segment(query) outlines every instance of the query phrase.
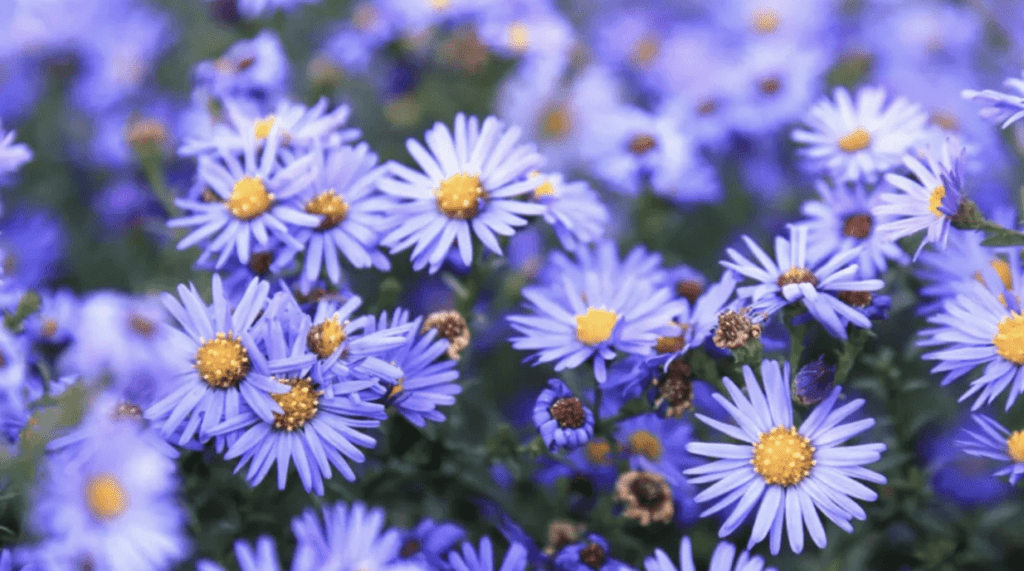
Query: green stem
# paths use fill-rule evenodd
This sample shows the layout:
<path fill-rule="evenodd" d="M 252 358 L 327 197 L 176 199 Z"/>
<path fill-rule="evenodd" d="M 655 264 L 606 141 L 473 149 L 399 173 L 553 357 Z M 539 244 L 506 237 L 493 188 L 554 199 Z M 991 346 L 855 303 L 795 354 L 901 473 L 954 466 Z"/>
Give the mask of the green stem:
<path fill-rule="evenodd" d="M 175 217 L 180 214 L 174 203 L 174 194 L 167 183 L 161 159 L 158 153 L 144 153 L 139 156 L 145 175 L 154 194 L 169 217 Z"/>

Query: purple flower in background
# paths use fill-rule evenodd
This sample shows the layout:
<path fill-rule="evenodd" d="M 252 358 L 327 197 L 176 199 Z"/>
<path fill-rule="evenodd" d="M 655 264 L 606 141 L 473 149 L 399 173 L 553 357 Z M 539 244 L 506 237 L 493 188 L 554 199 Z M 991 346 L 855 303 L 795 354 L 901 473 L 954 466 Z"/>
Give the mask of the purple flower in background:
<path fill-rule="evenodd" d="M 583 445 L 593 436 L 594 424 L 593 412 L 580 401 L 560 379 L 554 378 L 549 380 L 547 386 L 539 395 L 533 409 L 533 421 L 548 448 L 553 451 L 560 449 L 572 450 Z"/>

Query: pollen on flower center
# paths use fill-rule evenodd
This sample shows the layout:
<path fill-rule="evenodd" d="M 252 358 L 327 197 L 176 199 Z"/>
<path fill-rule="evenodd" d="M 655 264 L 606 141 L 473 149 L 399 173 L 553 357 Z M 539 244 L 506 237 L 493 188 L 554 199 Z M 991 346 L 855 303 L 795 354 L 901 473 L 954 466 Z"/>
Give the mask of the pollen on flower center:
<path fill-rule="evenodd" d="M 533 195 L 535 199 L 536 198 L 547 196 L 554 196 L 556 192 L 554 185 L 549 181 L 551 180 L 547 180 L 534 189 Z"/>
<path fill-rule="evenodd" d="M 387 396 L 389 399 L 393 398 L 404 391 L 404 383 L 405 377 L 400 377 L 402 378 L 397 379 L 396 384 L 391 387 L 389 391 Z"/>
<path fill-rule="evenodd" d="M 993 260 L 990 264 L 999 277 L 1006 289 L 1012 289 L 1012 277 L 1010 265 L 1006 261 L 997 258 Z"/>
<path fill-rule="evenodd" d="M 552 104 L 543 114 L 540 122 L 541 130 L 541 134 L 548 139 L 561 139 L 568 133 L 571 127 L 571 117 L 569 112 L 564 104 Z"/>
<path fill-rule="evenodd" d="M 1024 365 L 1024 316 L 1013 311 L 1010 316 L 1000 321 L 998 325 L 998 331 L 993 338 L 993 342 L 999 354 L 1007 360 L 1017 365 Z"/>
<path fill-rule="evenodd" d="M 800 267 L 791 267 L 779 276 L 777 283 L 780 287 L 792 284 L 805 283 L 810 283 L 814 286 L 818 286 L 818 279 L 809 269 Z"/>
<path fill-rule="evenodd" d="M 868 213 L 858 213 L 849 216 L 845 219 L 843 227 L 843 235 L 860 239 L 863 239 L 869 236 L 873 227 L 873 217 Z"/>
<path fill-rule="evenodd" d="M 276 119 L 275 116 L 271 114 L 264 118 L 255 121 L 254 128 L 255 137 L 260 140 L 265 139 L 268 137 L 274 125 Z"/>
<path fill-rule="evenodd" d="M 634 64 L 639 67 L 646 67 L 657 57 L 660 51 L 660 43 L 658 37 L 653 34 L 648 34 L 636 42 L 632 48 L 630 56 Z"/>
<path fill-rule="evenodd" d="M 580 400 L 575 397 L 558 398 L 551 406 L 549 411 L 553 418 L 557 421 L 560 428 L 570 428 L 575 429 L 584 426 L 586 419 L 584 408 Z"/>
<path fill-rule="evenodd" d="M 1024 462 L 1024 430 L 1020 430 L 1012 433 L 1007 441 L 1007 453 L 1015 462 L 1020 463 Z"/>
<path fill-rule="evenodd" d="M 440 211 L 450 218 L 461 220 L 467 220 L 477 216 L 479 209 L 479 201 L 484 199 L 486 193 L 482 187 L 478 176 L 466 173 L 458 173 L 442 181 L 435 191 L 438 207 Z"/>
<path fill-rule="evenodd" d="M 526 51 L 529 46 L 530 38 L 530 31 L 528 26 L 522 22 L 516 21 L 509 26 L 508 33 L 508 42 L 510 47 L 518 52 Z"/>
<path fill-rule="evenodd" d="M 317 226 L 316 230 L 323 231 L 332 229 L 345 220 L 349 209 L 348 204 L 332 190 L 327 190 L 317 195 L 306 203 L 304 208 L 307 213 L 317 215 L 323 216 L 322 222 Z"/>
<path fill-rule="evenodd" d="M 589 462 L 596 465 L 611 465 L 611 445 L 606 441 L 600 438 L 596 438 L 589 441 L 585 447 L 585 453 Z"/>
<path fill-rule="evenodd" d="M 611 336 L 618 319 L 617 314 L 613 311 L 588 307 L 586 314 L 575 316 L 577 326 L 576 331 L 577 339 L 586 345 L 592 346 L 607 341 Z"/>
<path fill-rule="evenodd" d="M 760 80 L 757 85 L 758 89 L 763 95 L 772 96 L 778 93 L 782 88 L 782 79 L 777 75 L 771 75 Z"/>
<path fill-rule="evenodd" d="M 283 414 L 274 413 L 274 427 L 281 430 L 292 431 L 302 427 L 318 412 L 319 397 L 323 395 L 323 391 L 318 391 L 312 381 L 308 378 L 279 380 L 291 386 L 290 392 L 281 394 L 272 394 L 271 396 L 283 410 Z"/>
<path fill-rule="evenodd" d="M 632 452 L 643 456 L 650 460 L 655 461 L 661 457 L 663 452 L 663 448 L 659 439 L 650 432 L 646 430 L 638 430 L 630 435 L 629 440 L 629 447 Z"/>
<path fill-rule="evenodd" d="M 843 151 L 847 153 L 851 153 L 863 150 L 869 147 L 872 141 L 870 133 L 862 127 L 858 128 L 846 135 L 839 138 L 838 143 L 838 147 Z"/>
<path fill-rule="evenodd" d="M 148 318 L 134 313 L 129 319 L 129 328 L 138 335 L 145 338 L 152 338 L 156 331 L 156 324 Z"/>
<path fill-rule="evenodd" d="M 751 462 L 756 473 L 763 477 L 766 483 L 772 485 L 790 486 L 798 484 L 808 476 L 812 467 L 816 464 L 814 457 L 815 448 L 811 445 L 809 439 L 799 433 L 795 427 L 776 426 L 770 432 L 761 434 L 759 442 L 753 445 L 753 458 Z"/>
<path fill-rule="evenodd" d="M 751 24 L 754 31 L 759 34 L 766 35 L 773 33 L 778 29 L 781 21 L 780 15 L 777 10 L 770 8 L 761 8 L 754 11 Z"/>
<path fill-rule="evenodd" d="M 307 347 L 321 359 L 325 359 L 331 356 L 347 338 L 347 336 L 337 314 L 311 327 L 307 335 Z"/>
<path fill-rule="evenodd" d="M 230 388 L 235 386 L 249 373 L 250 365 L 247 351 L 239 339 L 234 337 L 232 333 L 219 332 L 215 338 L 204 342 L 198 350 L 195 357 L 195 366 L 201 378 L 211 387 L 222 388 Z"/>
<path fill-rule="evenodd" d="M 271 208 L 275 195 L 268 193 L 262 180 L 258 177 L 245 177 L 236 182 L 226 205 L 232 215 L 241 220 L 249 221 L 261 215 Z"/>
<path fill-rule="evenodd" d="M 929 197 L 929 209 L 938 219 L 946 215 L 939 209 L 945 196 L 946 190 L 942 184 L 933 189 Z"/>
<path fill-rule="evenodd" d="M 652 135 L 644 133 L 635 135 L 631 138 L 627 146 L 629 151 L 636 156 L 641 156 L 657 147 L 657 141 Z"/>
<path fill-rule="evenodd" d="M 114 475 L 107 473 L 102 473 L 88 479 L 85 492 L 87 505 L 94 517 L 101 520 L 114 520 L 124 514 L 128 507 L 128 495 L 122 484 Z"/>

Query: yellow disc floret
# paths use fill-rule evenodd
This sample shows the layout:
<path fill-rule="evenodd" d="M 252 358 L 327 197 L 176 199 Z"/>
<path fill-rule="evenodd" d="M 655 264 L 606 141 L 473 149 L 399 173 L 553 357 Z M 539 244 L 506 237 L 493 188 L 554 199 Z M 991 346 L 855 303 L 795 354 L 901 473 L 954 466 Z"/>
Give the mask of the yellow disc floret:
<path fill-rule="evenodd" d="M 530 29 L 525 23 L 517 21 L 511 24 L 508 29 L 508 43 L 511 48 L 522 53 L 528 49 L 530 41 Z"/>
<path fill-rule="evenodd" d="M 814 455 L 815 448 L 811 445 L 809 439 L 799 433 L 795 427 L 777 426 L 767 433 L 761 433 L 759 442 L 753 445 L 753 458 L 751 462 L 756 473 L 760 475 L 767 484 L 786 486 L 796 485 L 807 477 L 815 464 Z"/>
<path fill-rule="evenodd" d="M 639 430 L 630 435 L 629 440 L 629 447 L 632 452 L 643 456 L 650 460 L 655 461 L 661 457 L 663 452 L 663 448 L 659 439 L 650 432 L 646 430 Z"/>
<path fill-rule="evenodd" d="M 565 104 L 557 103 L 549 106 L 543 113 L 540 120 L 540 125 L 541 135 L 547 139 L 562 139 L 568 134 L 572 126 L 572 117 L 569 110 Z"/>
<path fill-rule="evenodd" d="M 942 184 L 933 189 L 929 197 L 929 209 L 938 219 L 946 215 L 939 210 L 939 209 L 945 196 L 946 190 Z"/>
<path fill-rule="evenodd" d="M 990 263 L 991 266 L 995 271 L 1001 280 L 1006 289 L 1012 289 L 1013 285 L 1011 270 L 1010 266 L 1006 261 L 997 258 Z"/>
<path fill-rule="evenodd" d="M 300 379 L 287 379 L 279 381 L 291 386 L 290 392 L 281 394 L 272 394 L 271 396 L 283 410 L 283 414 L 274 413 L 274 427 L 280 430 L 292 431 L 302 427 L 318 412 L 319 397 L 323 395 L 323 391 L 318 391 L 312 381 L 308 378 Z"/>
<path fill-rule="evenodd" d="M 89 478 L 86 483 L 85 492 L 87 506 L 95 518 L 102 520 L 114 520 L 124 514 L 128 507 L 128 495 L 122 484 L 114 475 L 107 473 L 102 473 Z"/>
<path fill-rule="evenodd" d="M 771 34 L 779 28 L 781 21 L 780 15 L 777 10 L 770 8 L 759 8 L 754 11 L 752 15 L 751 22 L 752 27 L 755 32 L 762 35 L 766 35 Z"/>
<path fill-rule="evenodd" d="M 1020 313 L 1012 312 L 1010 316 L 1005 318 L 999 322 L 997 332 L 993 338 L 993 342 L 999 355 L 1017 365 L 1024 365 L 1024 317 Z"/>
<path fill-rule="evenodd" d="M 330 357 L 347 338 L 347 336 L 337 314 L 311 327 L 307 335 L 307 347 L 320 358 L 323 359 Z"/>
<path fill-rule="evenodd" d="M 255 137 L 260 140 L 265 139 L 268 137 L 274 125 L 276 119 L 274 115 L 271 114 L 264 118 L 254 122 L 254 129 Z"/>
<path fill-rule="evenodd" d="M 596 438 L 589 441 L 585 447 L 585 453 L 589 462 L 596 465 L 611 465 L 611 446 L 608 442 L 600 438 Z"/>
<path fill-rule="evenodd" d="M 863 150 L 869 147 L 872 139 L 870 133 L 864 128 L 859 127 L 846 135 L 839 138 L 837 143 L 839 148 L 846 153 L 851 153 Z"/>
<path fill-rule="evenodd" d="M 792 284 L 805 283 L 810 283 L 816 287 L 819 283 L 817 278 L 811 270 L 801 267 L 791 267 L 781 274 L 777 280 L 777 284 L 781 287 Z"/>
<path fill-rule="evenodd" d="M 576 336 L 579 341 L 587 345 L 593 346 L 608 340 L 611 336 L 613 329 L 617 323 L 618 317 L 614 311 L 589 307 L 584 315 L 575 315 L 576 327 Z"/>
<path fill-rule="evenodd" d="M 349 209 L 348 205 L 343 198 L 335 194 L 333 190 L 327 190 L 310 199 L 305 205 L 305 211 L 310 214 L 323 216 L 323 220 L 316 229 L 322 231 L 332 229 L 345 220 Z"/>
<path fill-rule="evenodd" d="M 1015 462 L 1020 463 L 1024 462 L 1024 430 L 1020 430 L 1012 433 L 1007 441 L 1007 453 Z"/>
<path fill-rule="evenodd" d="M 215 338 L 204 342 L 197 351 L 195 358 L 195 367 L 202 379 L 211 387 L 222 388 L 228 388 L 235 387 L 246 375 L 251 367 L 247 351 L 239 339 L 234 337 L 232 333 L 219 332 Z"/>
<path fill-rule="evenodd" d="M 478 174 L 458 173 L 442 181 L 439 186 L 434 192 L 437 200 L 438 209 L 450 218 L 461 220 L 467 220 L 476 216 L 479 210 L 479 201 L 485 198 L 485 192 L 482 188 Z"/>
<path fill-rule="evenodd" d="M 243 177 L 234 185 L 231 195 L 225 204 L 232 215 L 239 219 L 247 221 L 256 218 L 270 209 L 274 199 L 274 194 L 268 193 L 262 180 L 258 177 Z"/>

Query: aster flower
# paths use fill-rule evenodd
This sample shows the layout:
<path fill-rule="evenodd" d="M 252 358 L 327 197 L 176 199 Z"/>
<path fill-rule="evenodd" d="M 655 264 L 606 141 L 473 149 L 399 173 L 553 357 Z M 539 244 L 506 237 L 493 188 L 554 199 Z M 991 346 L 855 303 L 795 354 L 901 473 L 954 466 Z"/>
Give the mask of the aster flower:
<path fill-rule="evenodd" d="M 547 208 L 543 215 L 545 221 L 552 226 L 563 247 L 571 250 L 581 244 L 589 244 L 603 237 L 610 218 L 608 210 L 596 192 L 584 181 L 566 181 L 562 174 L 555 174 L 531 176 L 537 184 L 533 192 L 533 199 Z"/>
<path fill-rule="evenodd" d="M 461 550 L 454 550 L 448 559 L 453 571 L 496 571 L 493 549 L 490 538 L 485 536 L 480 541 L 479 548 L 475 548 L 470 542 L 463 543 Z M 524 571 L 528 565 L 526 548 L 521 543 L 513 543 L 506 552 L 505 557 L 497 571 Z"/>
<path fill-rule="evenodd" d="M 418 564 L 428 569 L 442 569 L 446 567 L 445 561 L 448 555 L 465 536 L 467 532 L 455 524 L 446 522 L 440 523 L 428 518 L 419 522 L 414 529 L 404 532 L 399 555 L 403 560 Z"/>
<path fill-rule="evenodd" d="M 794 425 L 793 408 L 788 386 L 789 368 L 771 360 L 761 364 L 762 387 L 749 366 L 743 366 L 746 395 L 727 377 L 722 379 L 732 401 L 716 394 L 714 399 L 725 408 L 736 424 L 727 424 L 700 414 L 695 415 L 706 424 L 744 444 L 694 442 L 687 446 L 689 452 L 717 460 L 684 471 L 694 485 L 713 483 L 695 497 L 698 502 L 716 502 L 701 513 L 703 518 L 733 506 L 718 532 L 720 537 L 730 536 L 757 507 L 748 549 L 763 540 L 770 533 L 771 554 L 779 553 L 784 526 L 792 552 L 799 553 L 803 550 L 805 528 L 817 546 L 823 548 L 827 541 L 818 511 L 845 531 L 852 532 L 851 519 L 866 519 L 866 514 L 854 500 L 874 501 L 878 494 L 856 480 L 885 484 L 885 477 L 862 466 L 878 460 L 887 446 L 880 443 L 845 446 L 839 444 L 873 426 L 876 422 L 870 418 L 847 423 L 841 422 L 865 403 L 859 398 L 836 408 L 841 388 L 835 387 L 829 396 L 812 411 L 798 428 Z"/>
<path fill-rule="evenodd" d="M 549 380 L 547 386 L 539 395 L 533 409 L 533 421 L 548 448 L 553 451 L 560 448 L 571 450 L 583 445 L 593 436 L 594 418 L 592 411 L 582 403 L 560 379 L 554 378 Z"/>
<path fill-rule="evenodd" d="M 833 386 L 836 366 L 825 363 L 823 354 L 815 360 L 808 363 L 798 371 L 793 380 L 793 395 L 796 400 L 804 405 L 816 404 L 828 396 Z"/>
<path fill-rule="evenodd" d="M 736 555 L 737 549 L 733 544 L 726 542 L 720 542 L 716 547 L 712 555 L 707 571 L 776 571 L 773 567 L 765 569 L 765 561 L 760 557 L 751 555 L 747 552 L 740 553 L 737 560 Z M 645 571 L 698 571 L 693 558 L 691 542 L 689 536 L 684 536 L 680 544 L 679 568 L 674 564 L 666 553 L 659 548 L 655 550 L 654 555 L 644 560 Z"/>
<path fill-rule="evenodd" d="M 175 498 L 178 485 L 173 461 L 152 447 L 134 430 L 104 431 L 103 438 L 87 440 L 79 446 L 50 455 L 46 462 L 47 472 L 40 483 L 31 515 L 31 527 L 42 538 L 37 549 L 54 568 L 73 568 L 87 560 L 97 568 L 119 571 L 165 571 L 189 554 L 189 543 L 184 533 L 185 515 Z"/>
<path fill-rule="evenodd" d="M 257 539 L 254 547 L 244 540 L 235 541 L 234 548 L 235 556 L 241 571 L 282 571 L 282 569 L 275 542 L 271 536 L 262 536 Z M 197 571 L 225 571 L 220 565 L 208 560 L 200 560 L 196 567 Z M 299 571 L 297 568 L 292 571 Z"/>
<path fill-rule="evenodd" d="M 737 284 L 737 276 L 731 271 L 726 271 L 718 282 L 704 289 L 698 282 L 690 282 L 700 286 L 701 291 L 693 301 L 684 295 L 680 303 L 681 309 L 672 322 L 678 329 L 678 335 L 667 335 L 658 337 L 655 350 L 659 357 L 655 361 L 659 362 L 667 368 L 670 363 L 694 347 L 699 347 L 712 336 L 719 321 L 719 317 L 722 312 L 734 305 L 733 294 Z M 683 294 L 693 293 L 692 285 L 683 285 Z M 676 293 L 681 292 L 679 284 L 687 280 L 681 280 L 677 282 Z"/>
<path fill-rule="evenodd" d="M 624 563 L 610 557 L 608 542 L 600 535 L 590 533 L 580 542 L 568 545 L 560 550 L 554 558 L 555 568 L 559 571 L 616 571 L 625 571 L 631 568 Z"/>
<path fill-rule="evenodd" d="M 967 89 L 962 91 L 962 96 L 966 99 L 981 103 L 985 106 L 978 113 L 985 119 L 994 123 L 1001 123 L 1001 128 L 1006 128 L 1017 121 L 1024 117 L 1024 79 L 1012 77 L 1003 81 L 1008 92 L 1002 92 L 988 89 L 979 91 Z"/>
<path fill-rule="evenodd" d="M 865 315 L 851 306 L 860 303 L 859 294 L 872 292 L 882 288 L 884 283 L 877 279 L 857 280 L 858 266 L 852 263 L 860 254 L 859 247 L 837 252 L 830 257 L 819 261 L 810 260 L 808 254 L 808 228 L 803 225 L 789 225 L 790 239 L 777 236 L 775 242 L 776 261 L 772 260 L 755 242 L 745 235 L 743 239 L 756 260 L 756 264 L 731 248 L 726 251 L 732 261 L 721 261 L 722 265 L 760 283 L 756 285 L 740 287 L 737 291 L 740 297 L 750 301 L 755 310 L 773 314 L 786 305 L 800 301 L 812 316 L 833 336 L 843 340 L 847 339 L 846 326 L 848 322 L 863 328 L 870 328 L 871 322 Z"/>
<path fill-rule="evenodd" d="M 26 145 L 22 143 L 15 143 L 14 141 L 16 134 L 14 131 L 5 132 L 0 125 L 0 181 L 5 181 L 25 163 L 31 160 L 33 156 L 31 149 Z"/>
<path fill-rule="evenodd" d="M 875 207 L 879 206 L 885 194 L 879 191 L 869 192 L 861 182 L 831 185 L 825 181 L 818 181 L 815 185 L 820 197 L 820 201 L 806 201 L 800 211 L 809 219 L 804 222 L 808 228 L 808 254 L 813 259 L 820 259 L 836 252 L 856 247 L 862 247 L 857 261 L 860 278 L 869 279 L 884 273 L 890 260 L 905 265 L 910 259 L 901 248 L 878 231 L 878 226 L 893 219 L 888 216 L 878 216 L 873 213 Z"/>
<path fill-rule="evenodd" d="M 625 504 L 623 514 L 624 518 L 637 520 L 641 526 L 647 526 L 652 522 L 669 523 L 675 513 L 672 490 L 663 474 L 641 471 L 628 471 L 620 476 L 616 482 L 615 489 L 615 500 Z"/>
<path fill-rule="evenodd" d="M 375 185 L 385 173 L 385 167 L 377 165 L 377 157 L 366 144 L 323 150 L 317 144 L 313 154 L 313 166 L 316 176 L 312 185 L 298 197 L 305 202 L 304 211 L 320 218 L 319 226 L 297 228 L 293 234 L 296 240 L 304 246 L 300 249 L 288 248 L 274 260 L 271 268 L 275 271 L 285 268 L 301 252 L 304 258 L 299 288 L 306 292 L 325 268 L 329 280 L 336 285 L 341 284 L 342 274 L 339 259 L 343 258 L 356 268 L 374 267 L 382 271 L 390 270 L 390 260 L 377 248 L 386 212 L 394 206 L 394 201 L 377 193 Z"/>
<path fill-rule="evenodd" d="M 249 100 L 258 107 L 266 107 L 280 99 L 287 87 L 289 63 L 280 40 L 274 32 L 265 29 L 251 39 L 242 40 L 234 44 L 219 59 L 201 62 L 195 66 L 196 89 L 218 98 L 232 97 Z M 208 111 L 204 108 L 204 114 L 208 115 Z"/>
<path fill-rule="evenodd" d="M 460 113 L 455 117 L 454 134 L 445 125 L 438 123 L 424 135 L 428 149 L 415 140 L 407 140 L 407 148 L 424 172 L 419 172 L 399 164 L 391 164 L 393 178 L 381 180 L 378 185 L 383 192 L 403 201 L 393 209 L 392 228 L 381 242 L 394 253 L 412 248 L 413 269 L 420 270 L 428 266 L 431 274 L 438 270 L 453 247 L 457 245 L 462 264 L 471 265 L 473 257 L 472 233 L 491 252 L 501 255 L 502 251 L 496 236 L 512 236 L 516 227 L 526 225 L 526 217 L 543 214 L 546 209 L 543 205 L 515 199 L 534 190 L 536 184 L 526 178 L 527 173 L 540 165 L 541 159 L 532 145 L 519 143 L 520 131 L 517 127 L 506 128 L 497 118 L 489 117 L 481 124 L 476 117 L 467 117 Z"/>
<path fill-rule="evenodd" d="M 1011 432 L 994 419 L 982 414 L 973 414 L 972 418 L 976 426 L 981 431 L 974 431 L 964 428 L 961 433 L 961 438 L 955 443 L 971 456 L 993 459 L 1006 464 L 992 475 L 995 476 L 1009 476 L 1010 485 L 1016 485 L 1017 481 L 1024 475 L 1024 430 Z"/>
<path fill-rule="evenodd" d="M 574 261 L 559 255 L 553 256 L 550 265 L 553 274 L 548 282 L 525 288 L 522 293 L 529 313 L 509 316 L 507 320 L 519 335 L 510 339 L 515 349 L 535 352 L 527 359 L 537 363 L 554 362 L 556 371 L 577 367 L 592 357 L 595 376 L 603 384 L 607 375 L 606 363 L 616 358 L 616 352 L 646 356 L 652 353 L 658 337 L 672 331 L 669 323 L 680 307 L 668 288 L 655 286 L 658 276 L 642 270 L 653 260 L 657 264 L 661 258 L 647 256 L 645 249 L 635 248 L 623 261 L 619 258 L 615 244 L 605 240 L 592 248 L 580 248 Z"/>
<path fill-rule="evenodd" d="M 106 441 L 114 432 L 130 432 L 147 443 L 149 447 L 172 459 L 179 457 L 179 451 L 164 439 L 158 431 L 149 426 L 142 417 L 142 409 L 138 405 L 125 400 L 115 393 L 108 391 L 101 394 L 91 403 L 89 411 L 78 426 L 57 431 L 54 438 L 47 443 L 47 450 L 52 452 L 59 451 L 67 451 L 76 452 L 85 446 Z"/>
<path fill-rule="evenodd" d="M 853 98 L 846 89 L 839 87 L 833 93 L 834 100 L 824 100 L 812 107 L 805 120 L 808 128 L 797 128 L 792 135 L 793 140 L 806 146 L 800 150 L 810 170 L 829 174 L 840 181 L 861 180 L 874 183 L 880 174 L 897 168 L 902 158 L 923 136 L 927 117 L 921 107 L 903 98 L 898 97 L 887 102 L 887 92 L 881 87 L 862 87 Z"/>
<path fill-rule="evenodd" d="M 272 421 L 265 419 L 251 411 L 242 410 L 209 430 L 212 435 L 237 434 L 225 453 L 225 459 L 240 458 L 236 471 L 249 464 L 247 479 L 253 487 L 263 480 L 276 462 L 278 489 L 285 489 L 290 465 L 294 465 L 305 490 L 322 495 L 324 491 L 322 478 L 332 476 L 331 464 L 349 481 L 356 479 L 348 461 L 360 463 L 366 458 L 357 447 L 369 448 L 375 446 L 375 440 L 359 429 L 376 428 L 386 416 L 380 404 L 363 402 L 356 393 L 367 387 L 365 382 L 340 380 L 334 383 L 332 396 L 325 396 L 323 388 L 310 377 L 310 371 L 315 359 L 308 342 L 311 320 L 307 315 L 304 320 L 271 319 L 267 324 L 265 334 L 261 336 L 269 362 L 280 364 L 295 363 L 295 366 L 281 367 L 272 379 L 286 387 L 288 392 L 271 395 L 282 412 L 274 412 Z"/>
<path fill-rule="evenodd" d="M 875 216 L 890 216 L 890 220 L 879 225 L 877 232 L 883 238 L 891 241 L 927 230 L 926 235 L 915 254 L 915 259 L 927 243 L 934 243 L 945 249 L 952 219 L 956 215 L 961 202 L 965 199 L 961 175 L 963 154 L 961 145 L 953 140 L 948 140 L 937 153 L 934 148 L 926 155 L 927 166 L 912 155 L 907 155 L 903 162 L 915 178 L 889 173 L 884 179 L 899 191 L 883 193 L 879 196 L 880 203 L 871 210 Z"/>
<path fill-rule="evenodd" d="M 360 501 L 349 505 L 338 503 L 324 507 L 321 515 L 311 509 L 307 509 L 298 517 L 292 520 L 291 528 L 297 539 L 297 545 L 293 561 L 293 569 L 329 569 L 339 571 L 357 571 L 361 569 L 371 569 L 381 571 L 410 571 L 419 567 L 400 559 L 401 533 L 398 529 L 385 529 L 385 511 L 380 508 L 369 508 Z"/>
<path fill-rule="evenodd" d="M 72 291 L 66 287 L 53 292 L 40 292 L 40 310 L 24 320 L 25 330 L 39 342 L 59 344 L 70 340 L 78 325 L 81 303 Z"/>
<path fill-rule="evenodd" d="M 984 366 L 983 375 L 971 381 L 970 387 L 960 398 L 961 402 L 976 395 L 972 411 L 994 401 L 997 396 L 1007 391 L 1006 410 L 1010 408 L 1024 389 L 1024 320 L 1022 316 L 1021 297 L 1024 292 L 1018 261 L 1012 260 L 1013 289 L 998 293 L 974 280 L 962 282 L 957 295 L 947 300 L 940 311 L 927 319 L 934 327 L 922 331 L 919 345 L 939 348 L 926 354 L 922 358 L 939 362 L 932 368 L 932 373 L 943 373 L 942 385 L 948 384 L 966 375 L 977 367 Z"/>
<path fill-rule="evenodd" d="M 248 264 L 254 240 L 259 245 L 267 245 L 271 233 L 287 245 L 297 249 L 303 245 L 292 236 L 297 227 L 316 227 L 322 220 L 301 210 L 295 196 L 310 183 L 312 155 L 305 155 L 284 166 L 279 163 L 277 154 L 282 136 L 279 124 L 275 123 L 268 134 L 266 143 L 259 151 L 255 133 L 248 133 L 242 161 L 232 152 L 220 148 L 216 156 L 200 156 L 198 160 L 198 180 L 212 191 L 212 201 L 189 199 L 176 199 L 175 204 L 186 212 L 185 216 L 168 221 L 169 228 L 192 227 L 193 231 L 178 243 L 179 251 L 205 242 L 205 247 L 199 262 L 218 254 L 215 267 L 222 268 L 232 253 L 236 253 L 239 263 Z"/>

